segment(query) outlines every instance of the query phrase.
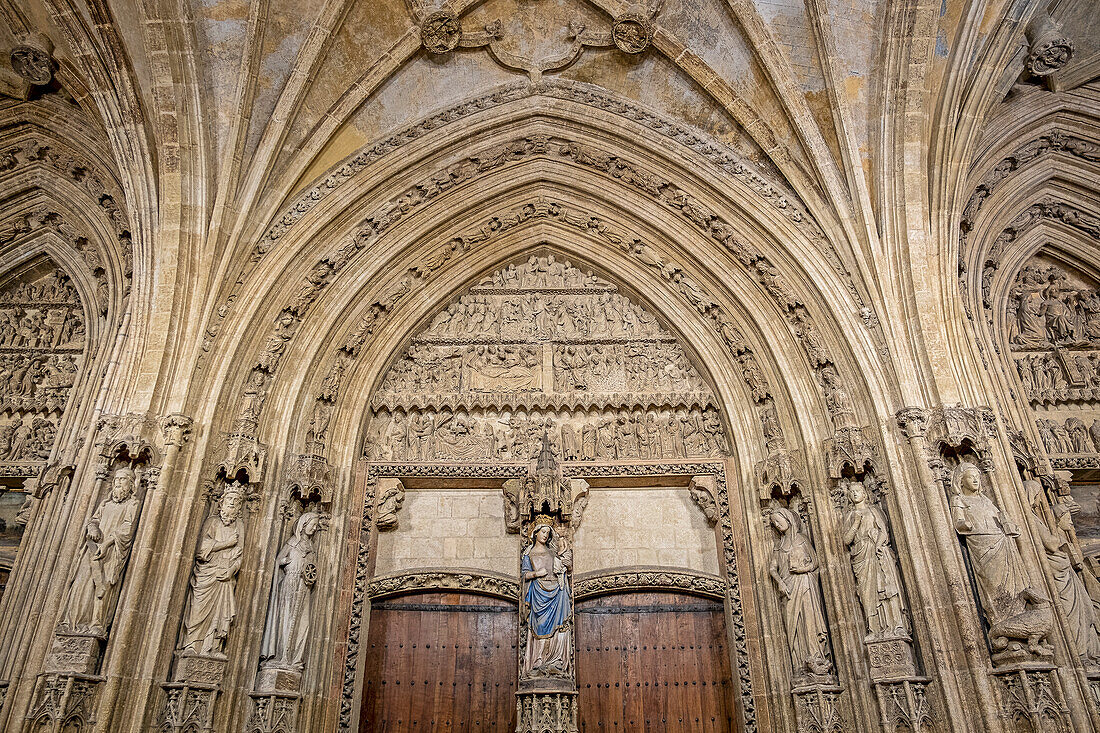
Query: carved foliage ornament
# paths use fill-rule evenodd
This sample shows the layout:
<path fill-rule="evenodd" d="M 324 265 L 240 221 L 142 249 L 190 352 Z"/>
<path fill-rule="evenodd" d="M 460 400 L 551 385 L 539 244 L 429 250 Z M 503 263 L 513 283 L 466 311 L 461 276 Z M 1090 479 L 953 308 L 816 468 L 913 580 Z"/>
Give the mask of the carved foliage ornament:
<path fill-rule="evenodd" d="M 454 14 L 447 11 L 438 11 L 425 18 L 421 25 L 421 41 L 424 48 L 433 53 L 438 54 L 447 53 L 457 48 L 462 36 L 462 32 L 458 19 Z"/>

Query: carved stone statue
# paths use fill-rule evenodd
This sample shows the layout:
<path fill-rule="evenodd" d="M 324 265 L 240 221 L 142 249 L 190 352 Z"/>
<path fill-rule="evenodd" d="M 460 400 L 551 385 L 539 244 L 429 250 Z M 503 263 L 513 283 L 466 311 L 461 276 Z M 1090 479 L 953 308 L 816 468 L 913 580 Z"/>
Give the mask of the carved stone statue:
<path fill-rule="evenodd" d="M 229 481 L 217 505 L 217 512 L 207 518 L 202 528 L 184 613 L 183 632 L 179 650 L 199 654 L 220 656 L 236 613 L 235 586 L 243 555 L 244 522 L 242 517 L 246 487 L 235 481 Z"/>
<path fill-rule="evenodd" d="M 573 620 L 571 591 L 569 577 L 572 567 L 573 555 L 564 538 L 556 532 L 551 519 L 545 515 L 539 515 L 535 518 L 531 543 L 523 553 L 521 564 L 522 580 L 525 586 L 523 598 L 528 626 L 526 653 L 523 659 L 522 677 L 553 676 L 567 676 L 571 674 L 573 662 Z"/>
<path fill-rule="evenodd" d="M 956 531 L 965 539 L 982 606 L 990 625 L 989 634 L 995 653 L 1004 652 L 1009 646 L 1009 640 L 1026 640 L 1028 652 L 1037 655 L 1049 655 L 1050 649 L 1041 642 L 1051 629 L 1053 621 L 1049 600 L 1032 587 L 1015 539 L 1021 531 L 985 494 L 980 470 L 972 463 L 962 462 L 956 470 L 954 482 L 956 492 L 951 501 L 952 513 Z"/>
<path fill-rule="evenodd" d="M 103 635 L 110 625 L 120 589 L 122 574 L 129 556 L 135 533 L 140 504 L 135 494 L 135 473 L 130 467 L 122 467 L 114 472 L 109 494 L 95 511 L 84 530 L 84 544 L 77 562 L 76 571 L 67 594 L 60 625 L 70 631 L 87 632 Z"/>
<path fill-rule="evenodd" d="M 849 550 L 859 598 L 864 611 L 869 637 L 899 636 L 908 634 L 908 624 L 896 559 L 890 541 L 885 515 L 879 508 L 869 502 L 864 484 L 859 481 L 851 481 L 846 490 L 851 505 L 843 520 L 843 539 Z"/>
<path fill-rule="evenodd" d="M 377 517 L 377 527 L 381 530 L 389 530 L 396 529 L 398 525 L 398 514 L 404 499 L 404 486 L 398 481 L 388 481 L 384 487 L 378 500 Z"/>
<path fill-rule="evenodd" d="M 307 512 L 298 519 L 292 537 L 284 544 L 277 557 L 275 574 L 261 649 L 262 665 L 301 670 L 304 663 L 305 647 L 311 624 L 311 595 L 318 573 L 313 538 L 322 525 L 322 514 Z"/>
<path fill-rule="evenodd" d="M 801 529 L 797 516 L 788 509 L 779 506 L 770 512 L 770 522 L 778 538 L 773 551 L 770 574 L 776 585 L 784 606 L 784 619 L 795 679 L 810 675 L 824 675 L 830 673 L 832 665 L 828 658 L 828 634 L 818 576 L 818 559 L 809 538 Z"/>
<path fill-rule="evenodd" d="M 1039 512 L 1039 507 L 1044 500 L 1042 487 L 1037 481 L 1031 480 L 1026 482 L 1034 514 L 1033 521 L 1037 534 L 1045 550 L 1046 560 L 1066 618 L 1068 627 L 1083 662 L 1090 667 L 1100 664 L 1100 625 L 1094 604 L 1078 571 L 1083 565 L 1083 559 L 1070 542 L 1069 533 L 1072 529 L 1072 519 L 1070 511 L 1063 503 L 1054 507 L 1056 525 L 1053 530 L 1048 527 L 1046 522 Z"/>

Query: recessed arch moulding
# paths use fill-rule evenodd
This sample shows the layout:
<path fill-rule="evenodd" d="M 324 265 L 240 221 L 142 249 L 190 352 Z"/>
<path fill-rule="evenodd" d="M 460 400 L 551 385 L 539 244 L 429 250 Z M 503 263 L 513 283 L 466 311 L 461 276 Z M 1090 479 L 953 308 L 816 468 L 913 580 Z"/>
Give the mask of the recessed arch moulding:
<path fill-rule="evenodd" d="M 805 520 L 805 532 L 823 535 L 837 518 L 807 499 L 827 496 L 837 477 L 827 475 L 822 457 L 839 435 L 858 442 L 856 453 L 880 441 L 874 431 L 860 430 L 887 417 L 888 370 L 877 351 L 875 322 L 860 318 L 859 288 L 822 251 L 820 229 L 816 234 L 706 160 L 693 169 L 644 138 L 645 145 L 573 130 L 542 119 L 494 128 L 481 140 L 449 139 L 453 131 L 439 130 L 441 145 L 425 139 L 417 157 L 383 161 L 384 180 L 370 170 L 303 216 L 249 264 L 240 291 L 231 293 L 196 384 L 226 384 L 222 392 L 196 390 L 195 413 L 211 421 L 210 437 L 226 433 L 267 450 L 267 506 L 284 501 L 282 472 L 294 471 L 299 457 L 314 456 L 336 472 L 326 509 L 339 518 L 332 530 L 337 547 L 356 536 L 360 522 L 370 522 L 371 490 L 352 480 L 370 434 L 368 415 L 388 370 L 437 314 L 499 268 L 551 254 L 597 276 L 656 314 L 661 327 L 676 337 L 709 393 L 731 456 L 714 456 L 731 473 L 726 526 L 748 526 L 758 548 L 770 547 L 771 535 L 761 515 L 762 504 L 802 497 L 794 506 Z M 796 670 L 767 671 L 756 640 L 750 642 L 759 683 L 783 697 Z M 268 575 L 241 587 L 241 616 L 261 616 Z M 347 634 L 347 607 L 328 608 L 320 635 L 338 640 Z M 749 608 L 749 618 L 770 637 L 784 634 L 775 614 Z M 314 674 L 344 680 L 345 660 L 315 657 Z M 848 673 L 857 652 L 836 647 L 828 674 Z M 824 586 L 836 603 L 852 580 L 839 573 Z M 746 567 L 766 568 L 768 552 L 759 548 L 741 558 Z M 267 508 L 259 535 L 277 537 L 279 523 Z M 446 183 L 439 192 L 422 186 L 441 170 Z M 204 460 L 210 467 L 224 458 L 209 442 Z M 865 462 L 853 458 L 846 477 L 866 472 Z M 768 587 L 746 589 L 745 603 Z M 458 146 L 485 154 L 456 156 Z M 244 648 L 236 659 L 254 659 Z M 255 645 L 254 637 L 233 643 Z"/>

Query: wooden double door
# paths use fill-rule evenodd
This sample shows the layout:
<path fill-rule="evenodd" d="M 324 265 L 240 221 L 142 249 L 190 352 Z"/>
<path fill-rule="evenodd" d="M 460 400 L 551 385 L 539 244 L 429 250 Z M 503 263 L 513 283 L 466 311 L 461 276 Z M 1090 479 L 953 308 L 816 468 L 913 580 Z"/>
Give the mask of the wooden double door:
<path fill-rule="evenodd" d="M 724 733 L 737 730 L 733 685 L 721 602 L 683 594 L 662 592 L 631 592 L 578 601 L 575 615 L 579 729 L 587 733 L 642 731 Z M 509 733 L 515 729 L 515 691 L 517 663 L 517 612 L 512 602 L 471 593 L 415 593 L 376 602 L 372 607 L 368 636 L 368 652 L 360 732 L 403 733 L 410 731 L 490 731 Z"/>

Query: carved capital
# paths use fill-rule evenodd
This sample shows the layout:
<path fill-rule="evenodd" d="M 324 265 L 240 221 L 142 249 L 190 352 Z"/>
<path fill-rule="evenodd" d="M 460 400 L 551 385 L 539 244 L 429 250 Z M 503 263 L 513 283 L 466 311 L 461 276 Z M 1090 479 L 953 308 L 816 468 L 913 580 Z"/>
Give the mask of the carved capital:
<path fill-rule="evenodd" d="M 1046 77 L 1065 67 L 1073 57 L 1075 46 L 1063 33 L 1059 24 L 1047 12 L 1042 12 L 1028 26 L 1026 33 L 1029 44 L 1029 54 L 1025 64 L 1027 72 L 1036 77 Z"/>
<path fill-rule="evenodd" d="M 165 447 L 172 446 L 180 448 L 188 441 L 191 435 L 193 422 L 191 418 L 181 413 L 172 413 L 160 418 L 159 423 L 163 443 Z"/>
<path fill-rule="evenodd" d="M 929 417 L 929 411 L 920 407 L 913 406 L 900 409 L 896 414 L 898 424 L 904 435 L 909 439 L 926 437 Z"/>

